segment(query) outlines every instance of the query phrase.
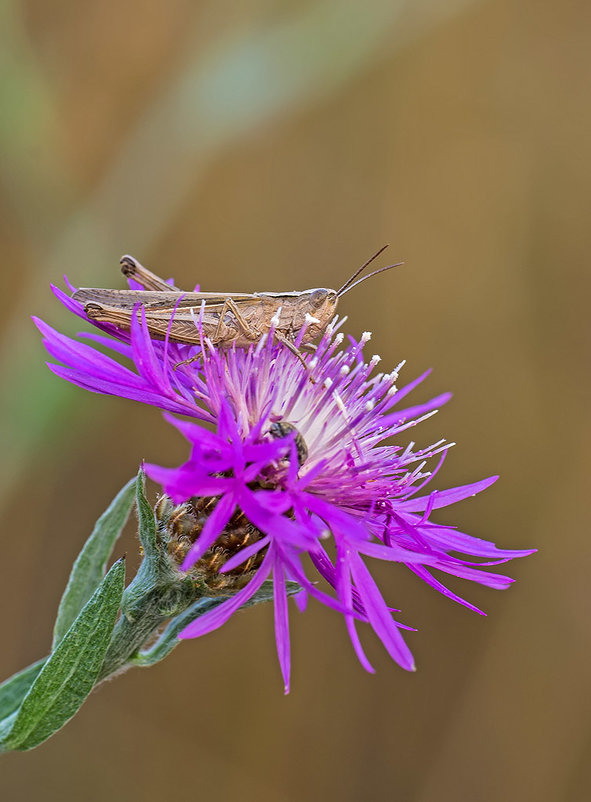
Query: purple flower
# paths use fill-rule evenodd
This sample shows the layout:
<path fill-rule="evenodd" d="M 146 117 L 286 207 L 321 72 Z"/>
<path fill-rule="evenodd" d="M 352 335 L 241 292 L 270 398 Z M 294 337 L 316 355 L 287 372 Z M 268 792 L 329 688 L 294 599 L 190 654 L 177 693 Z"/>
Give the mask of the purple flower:
<path fill-rule="evenodd" d="M 309 595 L 342 614 L 357 656 L 367 671 L 373 671 L 356 634 L 359 621 L 369 623 L 393 659 L 405 669 L 414 670 L 413 657 L 400 631 L 409 628 L 396 621 L 368 569 L 367 558 L 400 563 L 440 592 L 477 612 L 482 612 L 449 590 L 433 572 L 450 574 L 498 589 L 507 588 L 512 579 L 483 569 L 533 552 L 506 550 L 430 520 L 434 511 L 485 490 L 497 477 L 441 491 L 427 489 L 443 463 L 449 444 L 442 440 L 422 449 L 404 441 L 404 432 L 434 413 L 450 398 L 447 393 L 420 405 L 407 406 L 403 403 L 427 373 L 399 389 L 396 384 L 402 364 L 390 373 L 374 373 L 379 357 L 364 361 L 363 350 L 371 335 L 346 343 L 335 318 L 311 355 L 305 355 L 306 365 L 270 335 L 248 349 L 216 349 L 205 339 L 200 347 L 151 338 L 142 309 L 137 311 L 129 332 L 102 324 L 105 335 L 83 334 L 91 345 L 64 336 L 37 319 L 48 352 L 62 365 L 50 364 L 52 372 L 90 391 L 133 399 L 166 410 L 166 417 L 191 444 L 189 460 L 176 469 L 147 464 L 146 471 L 178 505 L 195 499 L 210 512 L 184 554 L 181 570 L 190 571 L 230 533 L 238 520 L 248 523 L 250 534 L 238 549 L 226 553 L 218 572 L 228 574 L 249 565 L 248 581 L 227 600 L 186 627 L 180 637 L 192 638 L 216 629 L 253 596 L 267 578 L 273 579 L 277 649 L 286 691 L 289 687 L 290 651 L 286 581 L 296 581 L 302 589 L 295 598 L 302 610 Z M 81 306 L 54 287 L 54 292 L 67 308 L 85 319 Z M 99 344 L 131 362 L 130 367 L 96 349 Z M 316 575 L 310 579 L 301 560 L 308 555 Z M 172 412 L 195 420 L 179 419 Z"/>

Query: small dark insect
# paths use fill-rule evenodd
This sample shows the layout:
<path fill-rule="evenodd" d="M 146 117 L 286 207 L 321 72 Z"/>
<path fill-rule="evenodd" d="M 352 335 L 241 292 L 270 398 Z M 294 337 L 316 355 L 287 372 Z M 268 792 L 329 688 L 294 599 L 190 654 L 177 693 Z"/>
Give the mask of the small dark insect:
<path fill-rule="evenodd" d="M 295 443 L 298 463 L 301 468 L 308 456 L 308 450 L 306 442 L 301 434 L 293 424 L 283 420 L 279 420 L 270 425 L 269 432 L 274 439 L 282 439 L 295 432 Z"/>

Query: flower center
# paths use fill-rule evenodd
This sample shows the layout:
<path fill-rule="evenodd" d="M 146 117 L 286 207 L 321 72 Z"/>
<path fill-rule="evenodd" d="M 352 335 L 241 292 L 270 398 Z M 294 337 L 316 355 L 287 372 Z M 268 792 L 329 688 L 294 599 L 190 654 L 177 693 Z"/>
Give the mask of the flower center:
<path fill-rule="evenodd" d="M 191 568 L 189 574 L 199 583 L 206 587 L 209 595 L 223 595 L 236 592 L 248 582 L 263 560 L 266 549 L 261 550 L 227 573 L 220 573 L 220 570 L 230 558 L 246 547 L 251 545 L 263 537 L 260 531 L 249 522 L 241 511 L 237 510 L 217 540 Z M 157 524 L 161 534 L 167 543 L 167 550 L 174 563 L 180 566 L 193 545 L 198 541 L 207 520 L 218 502 L 218 497 L 196 497 L 176 507 L 167 496 L 163 496 L 156 505 L 155 510 Z"/>

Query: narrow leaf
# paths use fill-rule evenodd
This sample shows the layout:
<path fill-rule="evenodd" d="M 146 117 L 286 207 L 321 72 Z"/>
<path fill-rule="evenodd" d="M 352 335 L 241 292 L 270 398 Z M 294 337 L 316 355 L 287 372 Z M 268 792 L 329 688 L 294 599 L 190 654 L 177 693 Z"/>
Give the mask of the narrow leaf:
<path fill-rule="evenodd" d="M 194 620 L 226 600 L 226 596 L 199 599 L 193 605 L 170 621 L 155 644 L 149 649 L 140 651 L 128 661 L 133 665 L 144 667 L 151 666 L 165 658 L 180 642 L 178 635 L 181 630 Z"/>
<path fill-rule="evenodd" d="M 54 629 L 53 649 L 57 646 L 73 622 L 96 589 L 104 576 L 108 560 L 126 522 L 133 504 L 136 481 L 135 476 L 122 489 L 96 523 L 93 531 L 82 549 L 73 566 L 68 583 L 61 600 Z"/>
<path fill-rule="evenodd" d="M 0 685 L 0 720 L 4 719 L 18 709 L 24 697 L 41 670 L 47 658 L 44 658 L 13 675 Z"/>
<path fill-rule="evenodd" d="M 123 560 L 118 560 L 110 570 L 43 667 L 24 699 L 9 730 L 3 739 L 3 749 L 22 750 L 30 749 L 41 743 L 62 727 L 77 711 L 90 693 L 100 670 L 116 619 L 124 586 L 125 567 Z"/>
<path fill-rule="evenodd" d="M 272 601 L 274 598 L 274 584 L 272 580 L 266 580 L 258 591 L 254 594 L 252 598 L 245 603 L 240 609 L 244 609 L 248 607 L 253 606 L 262 602 Z M 294 595 L 301 591 L 301 587 L 297 582 L 291 581 L 285 581 L 285 591 L 288 597 Z"/>
<path fill-rule="evenodd" d="M 148 559 L 155 558 L 158 554 L 158 546 L 155 520 L 153 511 L 145 495 L 145 475 L 144 471 L 140 469 L 135 484 L 136 501 L 137 505 L 139 525 L 139 536 L 145 555 Z"/>

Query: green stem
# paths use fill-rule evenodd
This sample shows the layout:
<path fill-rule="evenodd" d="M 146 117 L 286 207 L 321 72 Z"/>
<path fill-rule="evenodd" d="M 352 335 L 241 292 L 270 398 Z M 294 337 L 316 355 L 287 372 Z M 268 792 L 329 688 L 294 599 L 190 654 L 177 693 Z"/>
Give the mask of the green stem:
<path fill-rule="evenodd" d="M 183 612 L 193 604 L 197 599 L 195 584 L 188 578 L 174 580 L 169 583 L 146 587 L 142 580 L 144 572 L 140 569 L 134 580 L 126 590 L 122 605 L 122 613 L 115 627 L 97 682 L 100 682 L 117 673 L 121 673 L 134 665 L 133 658 L 146 643 L 155 638 L 167 621 Z M 142 593 L 142 584 L 145 589 Z"/>

